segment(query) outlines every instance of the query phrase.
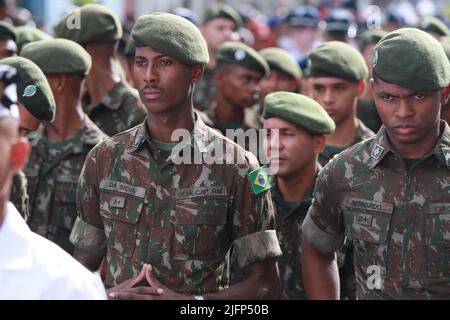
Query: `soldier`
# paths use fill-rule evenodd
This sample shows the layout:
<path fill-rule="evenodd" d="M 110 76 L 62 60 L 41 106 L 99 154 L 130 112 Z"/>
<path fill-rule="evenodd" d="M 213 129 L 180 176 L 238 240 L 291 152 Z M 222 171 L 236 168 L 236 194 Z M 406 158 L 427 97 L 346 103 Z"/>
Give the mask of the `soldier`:
<path fill-rule="evenodd" d="M 376 109 L 371 86 L 366 86 L 364 94 L 357 102 L 357 118 L 361 120 L 370 130 L 377 132 L 382 125 L 381 120 Z M 387 32 L 379 29 L 369 30 L 364 32 L 358 36 L 358 45 L 361 53 L 369 70 L 368 79 L 372 78 L 372 67 L 373 50 L 376 45 Z"/>
<path fill-rule="evenodd" d="M 105 284 L 110 290 L 110 298 L 189 299 L 195 294 L 195 299 L 235 299 L 278 298 L 280 293 L 279 279 L 276 269 L 276 259 L 281 253 L 273 224 L 273 209 L 270 197 L 270 182 L 264 170 L 258 166 L 255 157 L 204 124 L 197 114 L 193 112 L 192 93 L 195 83 L 199 81 L 209 58 L 205 41 L 196 27 L 184 18 L 166 13 L 155 13 L 139 18 L 132 32 L 137 47 L 134 73 L 138 75 L 140 96 L 148 111 L 147 120 L 137 127 L 114 137 L 96 146 L 88 156 L 79 183 L 77 201 L 79 215 L 71 234 L 71 240 L 76 247 L 75 257 L 91 270 L 97 270 L 105 254 L 107 259 L 107 268 Z M 246 275 L 245 281 L 222 291 L 223 270 L 231 244 Z M 179 144 L 175 134 L 182 134 L 188 142 Z M 133 287 L 142 281 L 147 284 L 143 287 Z M 199 157 L 199 164 L 193 164 L 192 159 Z"/>
<path fill-rule="evenodd" d="M 16 33 L 13 26 L 6 22 L 0 21 L 0 59 L 1 59 L 17 55 L 18 49 L 16 43 Z"/>
<path fill-rule="evenodd" d="M 262 115 L 264 102 L 264 99 L 268 94 L 279 91 L 285 91 L 299 93 L 300 87 L 300 79 L 302 76 L 302 72 L 300 67 L 291 54 L 285 50 L 280 48 L 267 48 L 260 51 L 259 53 L 266 61 L 270 69 L 270 73 L 268 77 L 261 80 L 260 85 L 260 97 L 259 104 L 253 108 L 257 113 Z M 260 117 L 258 117 L 259 123 L 262 128 L 262 121 Z"/>
<path fill-rule="evenodd" d="M 225 135 L 227 129 L 241 129 L 245 130 L 258 127 L 258 115 L 250 108 L 259 100 L 261 80 L 269 75 L 270 71 L 268 64 L 261 55 L 251 48 L 241 43 L 235 42 L 226 42 L 220 46 L 217 52 L 217 67 L 214 78 L 217 90 L 216 101 L 208 108 L 207 115 L 212 122 L 214 127 L 218 129 Z"/>
<path fill-rule="evenodd" d="M 55 114 L 55 103 L 54 98 L 46 78 L 38 66 L 31 61 L 22 57 L 11 57 L 0 60 L 1 64 L 8 65 L 16 69 L 18 75 L 17 86 L 18 106 L 20 115 L 19 130 L 19 135 L 23 137 L 37 130 L 41 123 L 49 122 L 53 121 Z M 21 170 L 13 177 L 13 181 L 10 200 L 16 207 L 23 217 L 27 220 L 29 215 L 29 198 L 27 192 L 27 180 L 25 175 Z"/>
<path fill-rule="evenodd" d="M 444 22 L 442 22 L 439 18 L 433 17 L 426 17 L 421 19 L 418 23 L 417 28 L 418 28 L 428 33 L 438 40 L 439 40 L 443 37 L 448 36 L 450 36 L 450 31 L 449 29 Z"/>
<path fill-rule="evenodd" d="M 145 117 L 145 109 L 139 99 L 137 91 L 122 81 L 119 69 L 120 64 L 116 57 L 118 42 L 122 35 L 122 28 L 119 19 L 116 14 L 106 7 L 98 4 L 88 4 L 81 7 L 78 12 L 68 14 L 55 26 L 55 33 L 57 37 L 71 40 L 81 44 L 92 57 L 92 67 L 86 83 L 88 93 L 83 99 L 83 108 L 90 118 L 102 131 L 111 136 L 135 126 L 142 122 Z M 74 13 L 79 15 L 80 28 L 72 27 Z"/>
<path fill-rule="evenodd" d="M 46 33 L 42 31 L 37 28 L 28 26 L 20 26 L 15 28 L 16 36 L 17 34 L 16 42 L 19 54 L 24 46 L 29 43 L 32 42 L 43 40 L 47 40 L 52 39 L 52 37 Z"/>
<path fill-rule="evenodd" d="M 0 291 L 0 299 L 106 299 L 104 288 L 99 278 L 88 271 L 71 257 L 51 242 L 31 232 L 13 205 L 7 201 L 13 176 L 26 164 L 31 149 L 29 143 L 18 135 L 18 124 L 19 112 L 16 103 L 17 97 L 15 88 L 17 71 L 9 65 L 0 65 L 1 98 L 0 109 L 0 151 L 2 155 L 0 168 L 0 282 L 2 287 Z"/>
<path fill-rule="evenodd" d="M 432 37 L 423 31 L 412 28 L 403 28 L 386 35 L 375 48 L 372 84 L 377 108 L 384 125 L 377 135 L 346 150 L 334 159 L 319 173 L 313 203 L 309 210 L 303 226 L 303 271 L 308 298 L 338 298 L 336 267 L 334 253 L 347 237 L 353 242 L 359 299 L 450 299 L 449 279 L 450 271 L 450 227 L 448 215 L 450 202 L 450 193 L 446 186 L 450 184 L 450 129 L 445 121 L 439 121 L 441 105 L 448 100 L 450 93 L 450 65 L 440 44 Z"/>
<path fill-rule="evenodd" d="M 319 162 L 323 166 L 336 155 L 352 145 L 370 137 L 375 134 L 363 124 L 356 116 L 356 110 L 358 98 L 364 93 L 366 83 L 365 81 L 368 74 L 368 70 L 363 58 L 359 52 L 347 44 L 335 41 L 331 41 L 323 44 L 313 51 L 310 55 L 310 78 L 312 98 L 319 102 L 325 109 L 336 124 L 336 130 L 331 134 L 326 136 L 326 146 L 319 158 Z"/>
<path fill-rule="evenodd" d="M 194 107 L 199 110 L 204 111 L 208 109 L 216 98 L 216 89 L 214 81 L 214 74 L 217 64 L 217 59 L 216 55 L 219 47 L 222 43 L 229 41 L 237 41 L 239 37 L 236 31 L 243 26 L 243 22 L 238 12 L 233 8 L 224 4 L 215 4 L 210 6 L 206 11 L 201 31 L 207 43 L 210 59 L 209 63 L 205 68 L 204 75 L 200 82 L 196 85 L 196 90 L 194 96 Z"/>
<path fill-rule="evenodd" d="M 56 116 L 54 122 L 45 124 L 42 132 L 34 136 L 31 142 L 33 148 L 29 163 L 24 170 L 28 180 L 28 193 L 30 197 L 30 219 L 28 220 L 31 230 L 53 241 L 69 253 L 73 254 L 73 246 L 68 239 L 77 215 L 76 210 L 76 195 L 77 185 L 81 170 L 88 152 L 97 144 L 106 138 L 99 128 L 82 112 L 81 99 L 83 86 L 91 66 L 91 60 L 89 54 L 79 45 L 72 41 L 63 39 L 52 39 L 34 42 L 25 46 L 22 51 L 22 56 L 29 59 L 37 64 L 46 76 L 56 101 Z"/>
<path fill-rule="evenodd" d="M 278 261 L 278 265 L 282 282 L 283 299 L 306 299 L 301 270 L 301 247 L 302 233 L 301 226 L 311 203 L 316 176 L 321 167 L 318 163 L 318 157 L 325 145 L 325 134 L 331 133 L 335 127 L 334 122 L 317 102 L 303 95 L 287 92 L 277 92 L 269 94 L 265 99 L 264 110 L 264 128 L 268 130 L 268 148 L 278 148 L 278 156 L 274 156 L 270 149 L 269 154 L 271 171 L 276 174 L 272 176 L 272 186 L 271 190 L 275 211 L 277 234 L 283 254 Z"/>

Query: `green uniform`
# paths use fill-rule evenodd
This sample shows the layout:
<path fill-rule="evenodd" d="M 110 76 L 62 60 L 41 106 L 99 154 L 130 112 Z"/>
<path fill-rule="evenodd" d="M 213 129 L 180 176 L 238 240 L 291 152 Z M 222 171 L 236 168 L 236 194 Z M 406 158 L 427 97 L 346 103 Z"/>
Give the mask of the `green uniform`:
<path fill-rule="evenodd" d="M 27 166 L 24 170 L 28 180 L 28 193 L 30 197 L 30 216 L 28 220 L 31 230 L 47 238 L 60 246 L 71 254 L 74 246 L 69 242 L 69 235 L 76 218 L 76 193 L 79 176 L 87 154 L 95 145 L 107 137 L 85 116 L 76 137 L 57 144 L 50 143 L 45 135 L 41 134 L 31 141 L 32 147 L 32 153 Z"/>
<path fill-rule="evenodd" d="M 83 108 L 93 122 L 105 133 L 110 136 L 111 136 L 129 129 L 137 125 L 142 122 L 146 114 L 146 110 L 139 98 L 138 92 L 123 82 L 119 82 L 111 89 L 98 105 L 94 106 L 90 106 L 89 97 L 87 94 L 83 100 Z"/>
<path fill-rule="evenodd" d="M 24 219 L 27 220 L 29 216 L 29 198 L 27 192 L 27 180 L 25 175 L 23 171 L 19 171 L 13 178 L 12 185 L 10 200 L 15 206 Z"/>
<path fill-rule="evenodd" d="M 331 252 L 339 249 L 346 237 L 353 242 L 357 280 L 357 298 L 362 299 L 450 299 L 450 220 L 449 216 L 450 198 L 450 129 L 445 122 L 441 121 L 440 138 L 431 152 L 413 163 L 407 162 L 399 156 L 388 140 L 385 128 L 380 129 L 377 135 L 346 150 L 329 163 L 320 173 L 316 183 L 314 200 L 303 226 L 303 237 L 318 249 L 324 252 Z M 380 280 L 379 284 L 375 281 L 377 276 Z"/>
<path fill-rule="evenodd" d="M 111 287 L 138 275 L 145 263 L 150 263 L 157 278 L 162 284 L 179 293 L 200 294 L 222 290 L 223 274 L 229 250 L 233 244 L 241 268 L 266 259 L 279 256 L 281 253 L 273 226 L 274 222 L 273 209 L 269 190 L 254 195 L 249 173 L 258 168 L 256 160 L 250 153 L 246 152 L 203 123 L 197 114 L 191 143 L 169 157 L 164 156 L 166 150 L 159 149 L 151 142 L 145 122 L 139 126 L 109 139 L 92 150 L 87 159 L 80 180 L 77 200 L 79 215 L 71 234 L 71 240 L 77 248 L 90 254 L 107 258 L 107 267 L 105 285 Z M 205 153 L 213 144 L 234 150 L 233 160 L 242 164 L 191 164 L 179 163 L 180 155 L 194 151 Z"/>

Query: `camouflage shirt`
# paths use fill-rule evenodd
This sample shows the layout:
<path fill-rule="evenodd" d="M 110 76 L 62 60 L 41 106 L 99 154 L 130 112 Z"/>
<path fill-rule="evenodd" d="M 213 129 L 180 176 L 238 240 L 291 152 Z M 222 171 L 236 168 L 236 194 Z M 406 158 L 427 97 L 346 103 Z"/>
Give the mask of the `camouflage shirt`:
<path fill-rule="evenodd" d="M 319 155 L 319 163 L 323 166 L 324 166 L 336 155 L 348 148 L 344 148 L 329 146 L 325 146 L 325 148 L 323 152 Z M 358 124 L 355 138 L 351 145 L 349 147 L 360 142 L 369 138 L 375 135 L 373 131 L 366 127 L 362 121 L 358 119 Z"/>
<path fill-rule="evenodd" d="M 77 248 L 93 255 L 107 257 L 106 287 L 114 286 L 137 275 L 145 263 L 150 263 L 157 278 L 166 286 L 180 293 L 199 294 L 221 290 L 222 277 L 228 251 L 233 244 L 241 267 L 249 265 L 281 254 L 273 225 L 274 219 L 270 191 L 254 195 L 248 174 L 259 167 L 253 156 L 205 125 L 197 115 L 191 139 L 183 148 L 166 158 L 150 141 L 146 122 L 108 140 L 94 148 L 87 158 L 80 180 L 77 199 L 79 214 L 71 235 L 71 240 Z M 201 156 L 208 158 L 208 150 L 214 146 L 235 151 L 233 155 L 224 153 L 225 157 L 242 164 L 208 164 L 201 160 L 195 164 L 180 163 L 180 157 L 194 151 L 201 152 Z"/>
<path fill-rule="evenodd" d="M 87 154 L 95 145 L 105 139 L 106 137 L 86 115 L 82 121 L 81 128 L 74 138 L 61 143 L 59 147 L 49 148 L 49 143 L 44 133 L 31 141 L 32 147 L 31 157 L 24 171 L 28 180 L 28 193 L 30 197 L 30 216 L 28 220 L 31 230 L 51 240 L 71 254 L 74 246 L 69 242 L 69 235 L 76 218 L 76 194 L 78 179 Z"/>
<path fill-rule="evenodd" d="M 193 103 L 195 108 L 201 111 L 207 111 L 209 106 L 211 106 L 213 102 L 216 98 L 216 91 L 217 91 L 214 79 L 214 69 L 205 68 L 203 77 L 196 85 L 194 92 Z"/>
<path fill-rule="evenodd" d="M 138 92 L 123 82 L 118 82 L 107 94 L 97 106 L 90 106 L 90 99 L 88 94 L 85 95 L 83 99 L 83 108 L 85 112 L 94 123 L 105 133 L 110 136 L 111 136 L 129 129 L 137 125 L 143 121 L 146 115 L 146 110 L 141 101 Z"/>
<path fill-rule="evenodd" d="M 25 175 L 23 171 L 19 171 L 13 178 L 10 200 L 15 206 L 18 211 L 25 220 L 28 220 L 29 214 L 29 198 L 27 192 L 27 180 Z"/>
<path fill-rule="evenodd" d="M 341 246 L 345 236 L 353 241 L 357 282 L 357 298 L 362 299 L 450 299 L 450 129 L 446 123 L 441 120 L 441 136 L 434 149 L 428 154 L 407 169 L 406 163 L 396 152 L 388 140 L 386 131 L 383 126 L 376 136 L 358 144 L 345 151 L 328 164 L 321 172 L 317 180 L 314 199 L 303 226 L 303 237 L 321 251 L 330 252 L 337 250 Z"/>

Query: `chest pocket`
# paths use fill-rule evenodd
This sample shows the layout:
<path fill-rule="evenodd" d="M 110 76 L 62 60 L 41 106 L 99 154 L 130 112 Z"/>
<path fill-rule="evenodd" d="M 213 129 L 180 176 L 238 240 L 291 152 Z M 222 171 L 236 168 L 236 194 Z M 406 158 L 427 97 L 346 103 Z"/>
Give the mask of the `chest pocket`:
<path fill-rule="evenodd" d="M 123 256 L 128 257 L 132 256 L 136 245 L 137 231 L 137 226 L 143 209 L 145 197 L 145 189 L 140 187 L 132 187 L 135 194 L 126 193 L 104 189 L 100 189 L 100 212 L 103 219 L 108 248 Z"/>
<path fill-rule="evenodd" d="M 344 218 L 346 234 L 350 239 L 356 239 L 376 244 L 385 244 L 389 232 L 393 209 L 393 205 L 389 203 L 378 202 L 364 199 L 352 198 L 345 199 Z"/>
<path fill-rule="evenodd" d="M 212 195 L 214 196 L 186 197 L 187 198 L 177 197 L 176 204 L 176 217 L 174 235 L 172 245 L 172 257 L 176 260 L 210 260 L 218 257 L 228 250 L 226 243 L 228 240 L 225 227 L 227 222 L 228 200 L 226 196 Z"/>
<path fill-rule="evenodd" d="M 54 204 L 52 210 L 54 213 L 52 216 L 52 223 L 59 227 L 70 231 L 72 228 L 75 221 L 77 215 L 76 210 L 76 195 L 79 175 L 62 175 L 57 177 L 55 183 Z"/>
<path fill-rule="evenodd" d="M 425 214 L 425 230 L 426 252 L 427 272 L 430 277 L 441 277 L 450 278 L 450 203 L 435 203 L 430 205 Z"/>

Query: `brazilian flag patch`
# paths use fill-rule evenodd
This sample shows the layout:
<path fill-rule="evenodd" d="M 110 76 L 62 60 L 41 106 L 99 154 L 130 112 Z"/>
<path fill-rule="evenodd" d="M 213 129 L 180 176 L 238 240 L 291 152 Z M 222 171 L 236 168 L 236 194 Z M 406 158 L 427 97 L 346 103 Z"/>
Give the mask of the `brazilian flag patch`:
<path fill-rule="evenodd" d="M 258 195 L 265 191 L 270 189 L 271 185 L 268 173 L 268 168 L 266 167 L 262 167 L 253 171 L 249 174 L 249 177 L 253 191 L 255 195 Z"/>

